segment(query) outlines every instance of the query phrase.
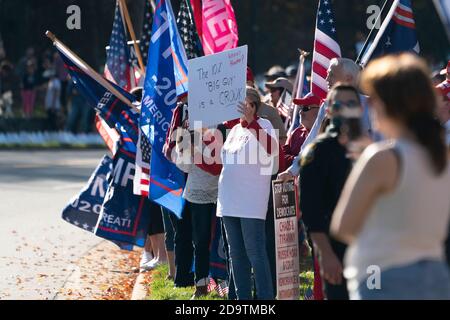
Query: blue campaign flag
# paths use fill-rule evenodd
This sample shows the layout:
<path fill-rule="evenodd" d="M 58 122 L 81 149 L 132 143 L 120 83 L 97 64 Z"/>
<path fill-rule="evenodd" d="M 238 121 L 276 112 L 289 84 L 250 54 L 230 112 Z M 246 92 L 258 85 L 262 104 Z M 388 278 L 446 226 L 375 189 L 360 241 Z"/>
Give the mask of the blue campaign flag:
<path fill-rule="evenodd" d="M 72 198 L 67 206 L 63 209 L 62 218 L 69 223 L 89 232 L 94 233 L 96 225 L 100 215 L 102 206 L 108 186 L 107 179 L 112 170 L 112 160 L 109 156 L 105 155 L 91 176 L 86 186 L 82 189 L 80 193 Z M 132 250 L 132 245 L 114 241 L 112 241 L 122 249 Z"/>
<path fill-rule="evenodd" d="M 145 197 L 133 194 L 133 182 L 135 167 L 136 147 L 139 130 L 138 126 L 139 114 L 130 107 L 125 101 L 131 102 L 135 100 L 134 96 L 95 73 L 84 64 L 67 49 L 62 44 L 56 43 L 58 49 L 78 89 L 91 103 L 110 127 L 115 127 L 121 136 L 118 142 L 117 151 L 114 155 L 111 174 L 108 179 L 108 185 L 99 218 L 96 225 L 95 234 L 109 240 L 144 246 L 149 225 L 150 213 L 150 200 Z"/>
<path fill-rule="evenodd" d="M 112 160 L 109 156 L 105 155 L 91 176 L 87 184 L 78 195 L 75 196 L 63 210 L 62 215 L 63 219 L 68 222 L 87 231 L 94 232 L 108 185 L 107 182 L 107 176 L 111 173 L 112 167 Z"/>
<path fill-rule="evenodd" d="M 156 4 L 152 30 L 152 35 L 148 55 L 149 59 L 147 65 L 140 121 L 141 130 L 148 138 L 152 147 L 152 153 L 150 164 L 149 198 L 155 202 L 171 211 L 180 217 L 184 206 L 182 195 L 185 184 L 185 175 L 176 166 L 165 158 L 162 151 L 168 129 L 169 130 L 172 117 L 172 112 L 176 105 L 178 96 L 185 94 L 188 90 L 187 67 L 187 58 L 177 28 L 170 1 L 166 0 L 159 0 Z"/>
<path fill-rule="evenodd" d="M 360 63 L 364 65 L 371 59 L 384 55 L 408 51 L 417 53 L 421 52 L 417 38 L 415 22 L 411 2 L 410 0 L 395 0 L 389 12 L 375 38 L 371 46 L 364 55 Z"/>
<path fill-rule="evenodd" d="M 135 154 L 129 148 L 133 144 L 121 144 L 114 156 L 113 163 L 113 170 L 108 179 L 108 185 L 100 216 L 96 227 L 95 234 L 106 239 L 133 244 L 144 247 L 150 221 L 150 200 L 145 197 L 133 194 L 133 184 L 135 161 Z"/>

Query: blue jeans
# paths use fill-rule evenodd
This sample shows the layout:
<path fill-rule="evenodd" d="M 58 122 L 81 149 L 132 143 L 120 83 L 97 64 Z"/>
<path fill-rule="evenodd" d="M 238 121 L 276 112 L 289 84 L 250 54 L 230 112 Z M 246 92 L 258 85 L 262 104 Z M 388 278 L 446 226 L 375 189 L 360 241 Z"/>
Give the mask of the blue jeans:
<path fill-rule="evenodd" d="M 253 267 L 258 299 L 263 300 L 270 300 L 274 298 L 270 267 L 266 249 L 265 221 L 260 219 L 241 218 L 233 217 L 223 217 L 223 220 L 229 245 L 229 251 L 231 258 L 232 271 L 238 300 L 252 300 L 252 281 L 251 272 Z"/>
<path fill-rule="evenodd" d="M 423 260 L 412 264 L 391 268 L 381 272 L 380 289 L 369 289 L 367 283 L 367 278 L 359 283 L 358 288 L 354 291 L 350 291 L 350 296 L 352 300 L 435 300 L 450 299 L 450 283 L 449 270 L 447 266 L 444 262 L 427 260 Z"/>

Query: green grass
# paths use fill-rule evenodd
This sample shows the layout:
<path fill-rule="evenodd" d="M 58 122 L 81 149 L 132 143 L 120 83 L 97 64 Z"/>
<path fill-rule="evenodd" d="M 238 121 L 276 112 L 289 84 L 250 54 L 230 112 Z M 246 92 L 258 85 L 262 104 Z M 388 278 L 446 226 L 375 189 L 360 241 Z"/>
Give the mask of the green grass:
<path fill-rule="evenodd" d="M 148 300 L 189 300 L 192 296 L 195 290 L 195 287 L 181 288 L 174 288 L 174 282 L 166 279 L 168 272 L 168 265 L 162 265 L 155 269 L 152 275 L 149 291 Z M 312 288 L 313 284 L 313 274 L 311 257 L 302 258 L 300 265 L 300 300 L 303 300 L 305 294 L 308 288 Z M 224 300 L 215 292 L 213 292 L 208 295 L 199 299 L 200 300 Z"/>
<path fill-rule="evenodd" d="M 155 269 L 152 275 L 152 280 L 150 286 L 150 291 L 149 295 L 146 299 L 153 300 L 189 300 L 192 296 L 195 290 L 195 287 L 179 288 L 174 288 L 174 282 L 166 279 L 168 272 L 168 265 L 162 265 Z M 224 300 L 224 298 L 221 298 L 216 292 L 212 292 L 206 296 L 199 299 L 200 300 Z"/>

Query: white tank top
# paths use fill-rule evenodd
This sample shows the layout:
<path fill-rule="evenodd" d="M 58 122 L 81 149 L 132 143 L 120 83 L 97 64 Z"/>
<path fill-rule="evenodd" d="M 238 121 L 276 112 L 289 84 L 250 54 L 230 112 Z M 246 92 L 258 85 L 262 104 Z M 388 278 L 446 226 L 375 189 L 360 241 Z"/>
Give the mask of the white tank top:
<path fill-rule="evenodd" d="M 400 171 L 398 183 L 394 191 L 379 198 L 374 204 L 360 233 L 354 242 L 348 247 L 345 258 L 345 266 L 344 275 L 350 282 L 355 279 L 358 283 L 373 273 L 373 266 L 378 266 L 381 271 L 393 267 L 411 264 L 423 259 L 442 260 L 444 256 L 444 242 L 447 236 L 450 211 L 450 172 L 448 164 L 446 169 L 441 175 L 437 176 L 433 172 L 428 154 L 422 147 L 411 141 L 399 140 L 394 142 L 394 147 L 400 158 Z M 375 148 L 386 148 L 386 142 L 374 145 Z"/>

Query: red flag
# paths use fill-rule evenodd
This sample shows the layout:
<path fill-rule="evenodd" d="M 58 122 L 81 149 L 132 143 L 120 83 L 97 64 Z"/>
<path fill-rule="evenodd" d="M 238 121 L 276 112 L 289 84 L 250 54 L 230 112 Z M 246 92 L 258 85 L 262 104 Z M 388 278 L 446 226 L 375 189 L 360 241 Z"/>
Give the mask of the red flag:
<path fill-rule="evenodd" d="M 230 49 L 236 48 L 238 41 L 238 31 L 234 11 L 230 2 L 230 0 L 202 0 L 202 41 L 205 55 L 211 54 Z"/>

